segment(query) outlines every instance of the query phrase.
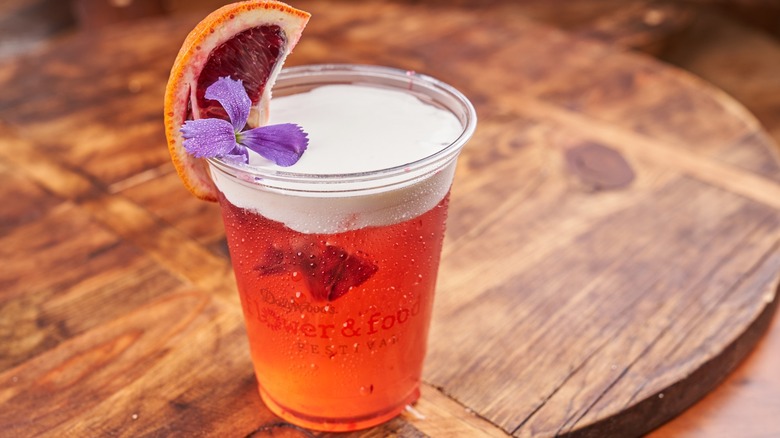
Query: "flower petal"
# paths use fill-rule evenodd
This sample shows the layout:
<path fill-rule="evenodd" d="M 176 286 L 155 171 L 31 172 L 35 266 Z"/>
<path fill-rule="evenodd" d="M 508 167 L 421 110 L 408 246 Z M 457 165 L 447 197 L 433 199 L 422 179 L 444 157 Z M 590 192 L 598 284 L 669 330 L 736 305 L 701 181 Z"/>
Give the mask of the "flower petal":
<path fill-rule="evenodd" d="M 242 130 L 246 124 L 249 114 L 251 106 L 251 101 L 243 85 L 241 80 L 234 80 L 229 77 L 221 77 L 206 89 L 205 98 L 218 101 L 226 111 L 229 117 L 235 132 Z"/>
<path fill-rule="evenodd" d="M 236 139 L 236 135 L 231 124 L 225 120 L 217 119 L 202 119 L 186 121 L 180 130 L 184 139 L 183 144 L 188 153 L 199 158 L 220 156 L 229 153 L 237 146 Z"/>
<path fill-rule="evenodd" d="M 236 146 L 231 152 L 220 157 L 222 160 L 231 164 L 244 164 L 248 163 L 249 159 L 248 151 L 244 146 L 236 144 Z"/>
<path fill-rule="evenodd" d="M 308 146 L 308 134 L 300 126 L 290 123 L 259 127 L 242 132 L 237 135 L 238 142 L 280 166 L 287 167 L 296 163 Z"/>

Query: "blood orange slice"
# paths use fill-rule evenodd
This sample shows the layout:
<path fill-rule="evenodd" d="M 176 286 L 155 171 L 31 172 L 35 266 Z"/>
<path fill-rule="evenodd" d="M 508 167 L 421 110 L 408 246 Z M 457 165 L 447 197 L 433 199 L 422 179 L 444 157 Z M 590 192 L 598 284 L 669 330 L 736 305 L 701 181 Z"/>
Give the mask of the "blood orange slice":
<path fill-rule="evenodd" d="M 180 129 L 185 120 L 215 117 L 228 119 L 222 107 L 216 102 L 205 98 L 206 89 L 220 77 L 226 76 L 242 81 L 252 102 L 248 123 L 249 127 L 257 127 L 267 121 L 267 107 L 272 86 L 287 56 L 299 40 L 310 14 L 273 0 L 263 1 L 255 0 L 229 4 L 211 13 L 192 30 L 185 40 L 172 67 L 165 93 L 164 113 L 165 129 L 169 150 L 176 170 L 187 188 L 200 199 L 217 201 L 217 190 L 210 178 L 205 160 L 189 155 L 184 148 Z"/>

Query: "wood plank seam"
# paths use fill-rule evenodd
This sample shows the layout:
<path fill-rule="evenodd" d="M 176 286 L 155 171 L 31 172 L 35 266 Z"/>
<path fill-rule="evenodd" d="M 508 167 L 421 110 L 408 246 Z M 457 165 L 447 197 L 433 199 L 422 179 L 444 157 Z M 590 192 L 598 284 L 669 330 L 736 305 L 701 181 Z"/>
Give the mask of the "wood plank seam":
<path fill-rule="evenodd" d="M 434 437 L 443 436 L 439 426 L 442 421 L 455 428 L 456 432 L 451 429 L 444 431 L 449 436 L 470 437 L 478 432 L 483 436 L 488 436 L 496 438 L 505 438 L 510 436 L 504 429 L 498 426 L 471 408 L 463 404 L 455 397 L 447 393 L 443 388 L 423 380 L 422 385 L 422 395 L 418 403 L 418 409 L 427 417 L 423 419 L 409 418 L 410 422 L 422 432 Z M 428 401 L 437 397 L 446 398 L 448 406 L 443 407 L 437 403 L 428 404 Z M 432 411 L 433 406 L 446 412 L 445 417 L 441 413 Z M 428 421 L 429 417 L 433 419 L 439 416 L 438 421 Z M 403 414 L 408 417 L 408 414 Z"/>
<path fill-rule="evenodd" d="M 537 406 L 521 421 L 519 425 L 512 430 L 511 434 L 516 435 L 547 403 L 550 400 L 565 386 L 567 382 L 577 375 L 579 371 L 583 369 L 591 359 L 597 355 L 601 350 L 609 344 L 610 339 L 606 339 L 601 343 L 591 352 L 584 357 L 577 366 L 570 370 L 568 374 L 557 384 L 538 406 Z M 616 377 L 614 382 L 618 381 L 629 371 L 630 364 Z M 614 332 L 619 332 L 624 328 L 631 324 L 631 320 L 626 320 L 622 325 L 614 330 Z M 634 300 L 630 302 L 625 306 L 628 308 L 632 307 L 635 303 L 641 299 L 640 293 Z M 564 422 L 556 432 L 555 436 L 559 436 L 566 423 Z M 648 285 L 649 290 L 653 285 Z"/>
<path fill-rule="evenodd" d="M 511 434 L 516 435 L 546 404 L 550 400 L 565 386 L 567 382 L 577 374 L 588 363 L 590 359 L 596 355 L 609 343 L 610 339 L 605 339 L 598 347 L 584 357 L 577 366 L 570 370 L 567 376 L 562 379 L 541 402 L 538 406 L 534 407 L 530 413 L 512 430 Z M 628 302 L 625 307 L 628 308 L 632 307 L 635 303 L 641 299 L 641 294 L 637 294 L 636 298 L 632 301 Z M 614 330 L 619 333 L 625 327 L 631 323 L 627 320 L 619 327 Z M 647 247 L 639 247 L 631 255 L 635 255 L 642 252 Z M 615 266 L 620 263 L 616 261 L 609 266 Z M 653 285 L 648 285 L 647 288 L 650 289 Z M 591 287 L 595 287 L 595 281 L 592 285 Z M 605 271 L 609 271 L 608 267 Z"/>
<path fill-rule="evenodd" d="M 595 355 L 603 348 L 608 344 L 608 341 L 605 341 L 596 349 L 583 360 L 583 361 L 576 369 L 572 370 L 568 377 L 572 377 L 580 369 Z M 524 419 L 518 427 L 513 430 L 512 434 L 517 434 L 533 415 L 543 407 L 544 403 L 543 401 L 542 405 L 538 406 L 529 416 L 528 418 Z M 545 401 L 553 397 L 560 388 L 565 385 L 566 381 L 565 379 L 560 385 L 556 387 L 554 391 L 545 398 Z M 762 224 L 760 223 L 753 226 L 753 232 Z M 633 253 L 638 253 L 642 251 L 642 248 L 637 248 Z M 701 280 L 699 282 L 705 281 L 708 275 L 703 275 Z M 578 418 L 582 418 L 588 412 L 586 411 Z M 665 221 L 667 222 L 671 221 L 673 222 L 671 218 L 666 218 Z M 716 236 L 711 236 L 710 241 L 711 241 L 717 238 Z M 673 211 L 678 214 L 684 214 L 677 210 Z M 622 328 L 618 328 L 614 331 L 619 332 Z M 652 285 L 649 285 L 648 288 L 652 288 Z M 629 370 L 626 369 L 623 374 Z M 628 324 L 628 320 L 624 325 Z M 662 332 L 659 336 L 663 336 Z M 750 234 L 750 231 L 745 233 Z M 735 248 L 739 246 L 736 244 Z M 735 249 L 730 250 L 733 252 Z M 562 428 L 558 431 L 561 432 Z M 596 402 L 599 400 L 597 398 Z M 619 378 L 615 381 L 619 380 Z"/>
<path fill-rule="evenodd" d="M 74 203 L 87 212 L 89 216 L 131 243 L 138 246 L 164 266 L 172 273 L 186 282 L 207 290 L 231 292 L 215 294 L 233 298 L 234 287 L 228 261 L 212 253 L 202 245 L 162 219 L 118 193 L 111 193 L 107 187 L 96 183 L 82 173 L 61 164 L 50 157 L 37 151 L 33 143 L 17 136 L 12 127 L 0 123 L 0 135 L 13 140 L 13 147 L 0 148 L 0 158 L 15 168 L 49 192 Z M 66 180 L 71 184 L 60 184 Z M 28 166 L 32 161 L 36 166 Z M 198 259 L 198 264 L 190 262 Z M 170 243 L 165 247 L 164 242 Z"/>
<path fill-rule="evenodd" d="M 675 222 L 673 217 L 680 217 L 685 216 L 686 212 L 679 209 L 673 209 L 665 212 L 666 214 L 662 221 L 666 223 Z M 644 250 L 644 246 L 634 248 L 631 254 L 635 255 L 640 253 Z M 668 193 L 673 194 L 676 192 L 675 187 L 672 183 L 668 187 Z M 609 221 L 602 225 L 602 228 L 610 228 L 609 222 L 612 220 L 608 218 L 601 221 Z M 649 207 L 654 203 L 653 199 L 646 199 L 645 202 Z M 599 349 L 605 347 L 603 346 L 607 344 L 602 343 L 600 347 L 593 352 L 593 354 L 598 353 Z M 526 340 L 527 343 L 531 343 L 535 341 L 528 339 L 530 340 Z M 677 202 L 683 202 L 683 199 L 677 199 Z M 597 287 L 593 283 L 590 287 Z M 627 252 L 624 256 L 628 257 L 629 255 Z M 592 355 L 592 354 L 585 359 L 588 360 Z M 653 240 L 647 242 L 653 244 Z M 631 303 L 627 303 L 627 307 L 631 305 Z M 561 386 L 567 381 L 565 379 Z M 612 263 L 618 263 L 617 260 Z M 615 329 L 620 331 L 620 328 Z M 677 198 L 681 198 L 678 195 Z M 515 428 L 515 433 L 517 430 Z M 648 287 L 653 286 L 649 285 Z M 568 375 L 571 376 L 572 374 Z"/>
<path fill-rule="evenodd" d="M 150 181 L 164 175 L 174 172 L 172 165 L 167 162 L 165 164 L 151 168 L 109 185 L 107 191 L 109 194 L 115 194 Z"/>
<path fill-rule="evenodd" d="M 202 245 L 144 208 L 123 196 L 120 191 L 130 186 L 161 175 L 161 167 L 150 169 L 139 178 L 131 177 L 126 181 L 104 187 L 76 170 L 67 167 L 36 150 L 33 143 L 15 135 L 10 127 L 0 124 L 0 134 L 13 139 L 14 148 L 0 148 L 0 160 L 15 168 L 44 189 L 84 210 L 88 216 L 140 249 L 163 265 L 171 273 L 186 282 L 211 293 L 212 298 L 229 303 L 229 308 L 235 308 L 237 297 L 229 261 L 213 254 Z M 498 437 L 507 436 L 503 430 L 480 417 L 475 419 L 457 412 L 448 412 L 449 420 L 457 419 L 457 425 L 452 425 L 452 430 L 459 430 L 458 436 L 469 436 L 476 430 Z M 198 259 L 199 270 L 191 271 L 171 256 L 170 250 L 187 255 L 186 260 Z M 429 424 L 435 426 L 434 419 L 444 414 L 438 412 L 430 414 L 430 422 L 416 422 L 425 430 Z M 43 171 L 30 170 L 27 162 L 34 159 Z M 57 184 L 62 180 L 72 181 L 72 184 Z M 175 242 L 170 245 L 161 245 L 162 242 Z M 457 403 L 454 399 L 442 393 L 442 395 Z M 477 416 L 472 410 L 470 415 Z"/>
<path fill-rule="evenodd" d="M 609 145 L 632 157 L 642 158 L 680 172 L 715 186 L 776 209 L 780 209 L 780 184 L 712 158 L 699 155 L 687 150 L 684 146 L 662 141 L 625 129 L 620 129 L 601 120 L 578 112 L 562 108 L 532 97 L 524 96 L 520 101 L 514 96 L 504 96 L 502 104 L 512 110 L 529 117 L 538 117 L 542 114 L 564 125 L 577 130 L 585 136 Z"/>
<path fill-rule="evenodd" d="M 505 215 L 509 211 L 513 209 L 521 201 L 536 192 L 543 184 L 545 180 L 542 176 L 549 170 L 545 168 L 540 168 L 525 186 L 520 190 L 515 191 L 505 202 L 493 209 L 463 235 L 443 247 L 442 258 L 443 258 L 454 252 L 466 242 L 480 235 L 497 220 Z"/>
<path fill-rule="evenodd" d="M 640 359 L 644 355 L 654 347 L 661 339 L 673 326 L 671 320 L 629 365 L 626 366 L 610 385 L 604 388 L 603 392 L 597 396 L 591 404 L 566 428 L 568 421 L 563 424 L 556 432 L 556 436 L 564 434 L 568 434 L 576 431 L 576 425 L 631 369 Z M 774 236 L 775 242 L 768 251 L 763 254 L 761 258 L 754 263 L 749 270 L 739 277 L 736 283 L 727 290 L 732 292 L 753 273 L 757 271 L 780 247 L 780 235 Z M 716 308 L 718 303 L 711 303 L 706 314 L 702 313 L 690 324 L 694 326 L 699 322 L 706 320 L 706 316 L 710 314 Z M 710 270 L 711 272 L 716 271 L 728 260 L 722 258 L 721 262 Z M 709 275 L 705 275 L 697 283 L 695 287 L 706 282 Z M 632 397 L 632 401 L 639 394 L 645 385 L 642 385 Z M 760 228 L 760 224 L 755 224 L 751 233 L 754 233 Z M 741 245 L 737 244 L 730 250 L 733 254 Z M 771 289 L 776 290 L 779 282 L 776 280 Z M 664 388 L 661 392 L 669 392 L 670 388 Z M 683 339 L 679 339 L 678 346 L 683 343 Z M 625 407 L 631 407 L 631 403 L 627 403 Z M 640 401 L 634 406 L 644 403 Z M 730 294 L 727 292 L 723 299 Z"/>
<path fill-rule="evenodd" d="M 753 346 L 752 342 L 741 343 L 736 339 L 722 350 L 720 355 L 713 357 L 698 368 L 684 381 L 679 381 L 657 394 L 646 399 L 646 406 L 635 405 L 623 411 L 620 416 L 607 418 L 590 424 L 567 435 L 571 437 L 591 437 L 595 438 L 610 435 L 618 436 L 634 418 L 645 418 L 640 412 L 644 407 L 657 415 L 665 415 L 663 407 L 664 400 L 673 397 L 686 398 L 685 386 L 688 381 L 698 381 L 711 379 L 715 375 L 725 376 L 737 366 L 740 359 L 744 358 Z M 778 300 L 774 300 L 765 307 L 743 335 L 743 337 L 757 338 L 766 332 L 777 310 Z M 649 431 L 661 425 L 671 418 L 664 417 L 660 418 L 645 419 L 644 427 Z M 724 363 L 718 362 L 722 358 L 729 359 Z M 723 379 L 719 378 L 712 387 Z M 690 404 L 694 403 L 698 400 L 693 400 Z"/>
<path fill-rule="evenodd" d="M 776 240 L 772 247 L 745 272 L 741 275 L 735 283 L 728 291 L 732 292 L 735 290 L 762 266 L 769 260 L 773 253 L 780 250 L 780 235 L 775 237 Z M 696 326 L 700 322 L 706 320 L 707 318 L 720 303 L 720 302 L 710 304 L 705 312 L 702 312 L 690 322 L 692 326 Z M 627 402 L 625 407 L 629 407 L 635 398 L 637 398 L 646 385 L 646 383 L 641 385 Z M 681 338 L 676 345 L 669 352 L 669 354 L 676 352 L 685 341 Z M 771 288 L 772 291 L 777 290 L 779 278 Z M 775 300 L 775 295 L 771 295 L 769 302 Z M 721 298 L 726 298 L 730 295 L 728 293 Z M 757 225 L 754 231 L 758 229 L 759 225 Z M 734 250 L 738 249 L 735 246 Z"/>

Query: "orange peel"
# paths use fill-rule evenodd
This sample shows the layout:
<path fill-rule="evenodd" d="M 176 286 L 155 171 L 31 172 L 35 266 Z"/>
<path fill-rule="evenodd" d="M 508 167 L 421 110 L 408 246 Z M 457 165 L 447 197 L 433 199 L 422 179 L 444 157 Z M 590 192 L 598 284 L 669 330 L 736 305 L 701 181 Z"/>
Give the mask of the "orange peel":
<path fill-rule="evenodd" d="M 211 60 L 212 53 L 218 48 L 234 39 L 239 33 L 264 26 L 277 26 L 284 35 L 284 44 L 279 47 L 279 53 L 273 65 L 268 66 L 269 75 L 261 88 L 250 113 L 250 125 L 258 126 L 268 120 L 267 108 L 274 82 L 286 58 L 298 42 L 310 17 L 309 13 L 294 8 L 284 3 L 272 0 L 262 1 L 254 0 L 234 3 L 219 8 L 202 20 L 187 36 L 173 64 L 165 91 L 164 108 L 164 122 L 168 148 L 175 168 L 187 189 L 202 200 L 217 201 L 218 191 L 210 176 L 207 163 L 204 159 L 191 156 L 183 147 L 183 138 L 179 128 L 189 118 L 198 118 L 198 79 Z"/>

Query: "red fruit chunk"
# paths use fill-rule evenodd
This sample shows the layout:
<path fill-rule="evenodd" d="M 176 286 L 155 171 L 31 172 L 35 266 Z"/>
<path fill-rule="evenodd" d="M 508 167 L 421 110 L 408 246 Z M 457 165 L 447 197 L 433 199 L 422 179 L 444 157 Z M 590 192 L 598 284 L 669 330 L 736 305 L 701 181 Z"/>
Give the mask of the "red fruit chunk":
<path fill-rule="evenodd" d="M 329 302 L 335 300 L 350 291 L 352 288 L 360 285 L 369 279 L 379 269 L 366 255 L 361 252 L 349 255 L 341 264 L 336 280 L 332 283 L 328 297 Z"/>
<path fill-rule="evenodd" d="M 283 250 L 274 246 L 268 246 L 261 256 L 259 262 L 254 269 L 258 271 L 261 276 L 281 273 L 287 271 L 289 262 L 286 260 L 285 253 Z"/>
<path fill-rule="evenodd" d="M 300 271 L 307 282 L 308 288 L 314 301 L 333 301 L 343 296 L 353 288 L 362 284 L 373 276 L 379 268 L 366 254 L 359 251 L 351 254 L 339 246 L 331 245 L 321 242 L 314 242 L 302 243 L 291 250 L 285 251 L 275 247 L 268 247 L 255 269 L 261 276 L 277 274 L 283 272 L 293 272 Z"/>
<path fill-rule="evenodd" d="M 337 280 L 344 263 L 348 256 L 347 252 L 339 247 L 330 245 L 319 245 L 314 247 L 307 257 L 303 257 L 299 265 L 308 283 L 311 294 L 315 301 L 322 301 L 330 299 L 330 292 L 333 285 Z"/>
<path fill-rule="evenodd" d="M 307 277 L 311 294 L 315 300 L 321 300 L 334 301 L 349 292 L 352 288 L 360 285 L 369 279 L 379 269 L 367 256 L 360 252 L 351 255 L 339 247 L 326 245 L 320 256 L 315 257 L 316 263 L 308 265 L 309 271 Z M 306 270 L 306 263 L 301 267 Z"/>

